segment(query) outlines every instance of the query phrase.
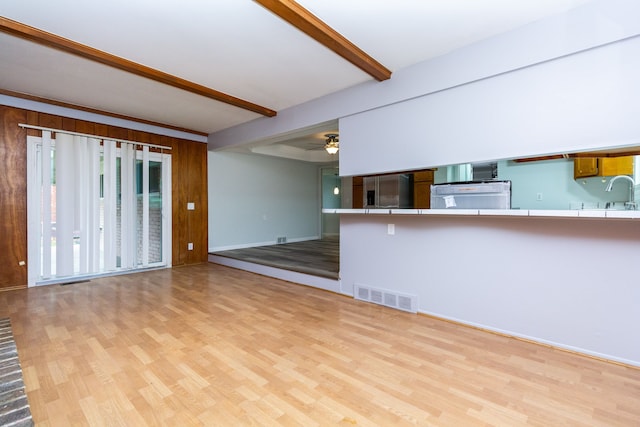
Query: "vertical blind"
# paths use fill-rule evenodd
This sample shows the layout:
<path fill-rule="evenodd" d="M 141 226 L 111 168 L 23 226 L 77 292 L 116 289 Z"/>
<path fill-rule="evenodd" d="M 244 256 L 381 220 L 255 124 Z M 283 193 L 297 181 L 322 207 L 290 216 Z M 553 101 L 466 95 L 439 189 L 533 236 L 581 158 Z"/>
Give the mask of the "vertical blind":
<path fill-rule="evenodd" d="M 170 182 L 170 155 L 150 152 L 148 145 L 43 129 L 41 137 L 28 137 L 29 153 L 29 238 L 31 247 L 37 241 L 38 250 L 30 250 L 30 266 L 37 256 L 37 271 L 30 271 L 37 281 L 63 277 L 101 273 L 145 267 L 149 265 L 149 167 L 151 153 L 159 157 L 159 164 L 169 163 L 161 176 Z M 170 193 L 156 198 L 170 197 Z"/>

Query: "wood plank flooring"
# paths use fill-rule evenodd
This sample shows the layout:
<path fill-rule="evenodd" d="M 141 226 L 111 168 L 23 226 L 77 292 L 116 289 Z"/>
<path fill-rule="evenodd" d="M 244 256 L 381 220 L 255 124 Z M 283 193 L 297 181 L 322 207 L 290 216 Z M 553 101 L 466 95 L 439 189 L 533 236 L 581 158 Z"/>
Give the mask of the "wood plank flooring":
<path fill-rule="evenodd" d="M 0 316 L 11 319 L 33 419 L 38 426 L 90 425 L 95 426 L 276 426 L 413 426 L 640 426 L 640 370 L 596 360 L 430 318 L 357 301 L 350 298 L 213 264 L 191 266 L 105 278 L 64 286 L 56 285 L 0 293 Z"/>
<path fill-rule="evenodd" d="M 216 255 L 262 265 L 333 279 L 339 279 L 339 237 L 328 236 L 322 239 L 280 244 L 213 252 Z"/>

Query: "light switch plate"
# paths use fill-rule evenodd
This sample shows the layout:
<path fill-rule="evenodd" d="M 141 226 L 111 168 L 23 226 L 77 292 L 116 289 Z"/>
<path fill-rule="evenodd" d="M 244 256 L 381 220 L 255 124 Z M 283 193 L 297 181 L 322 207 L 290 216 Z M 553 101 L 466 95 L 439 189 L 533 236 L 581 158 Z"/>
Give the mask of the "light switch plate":
<path fill-rule="evenodd" d="M 193 202 L 188 202 L 187 205 L 187 210 L 195 210 L 195 203 Z"/>
<path fill-rule="evenodd" d="M 387 231 L 388 235 L 394 235 L 395 233 L 395 224 L 388 224 L 388 229 Z"/>

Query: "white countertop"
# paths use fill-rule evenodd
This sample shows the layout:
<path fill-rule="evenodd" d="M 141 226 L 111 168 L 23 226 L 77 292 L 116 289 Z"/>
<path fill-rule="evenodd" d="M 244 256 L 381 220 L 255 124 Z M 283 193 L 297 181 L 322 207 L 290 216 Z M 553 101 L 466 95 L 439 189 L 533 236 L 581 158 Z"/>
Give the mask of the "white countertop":
<path fill-rule="evenodd" d="M 595 209 L 573 210 L 529 210 L 513 209 L 509 210 L 493 209 L 414 209 L 377 208 L 373 209 L 322 209 L 322 213 L 333 214 L 355 214 L 378 215 L 411 215 L 434 216 L 488 216 L 519 217 L 544 217 L 567 218 L 587 218 L 610 219 L 640 219 L 640 210 L 605 210 Z"/>

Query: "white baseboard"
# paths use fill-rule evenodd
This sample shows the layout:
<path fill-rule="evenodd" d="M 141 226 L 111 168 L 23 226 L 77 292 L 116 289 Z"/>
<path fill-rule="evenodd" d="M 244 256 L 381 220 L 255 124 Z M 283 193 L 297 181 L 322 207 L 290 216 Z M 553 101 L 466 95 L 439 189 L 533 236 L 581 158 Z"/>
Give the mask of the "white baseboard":
<path fill-rule="evenodd" d="M 339 231 L 338 233 L 323 233 L 323 237 L 339 237 L 340 235 Z"/>
<path fill-rule="evenodd" d="M 418 310 L 418 313 L 464 325 L 495 333 L 502 335 L 524 340 L 530 342 L 536 343 L 558 349 L 593 357 L 600 359 L 619 363 L 630 366 L 640 367 L 640 361 L 636 360 L 632 360 L 579 347 L 569 345 L 537 337 L 519 333 L 512 331 L 485 325 L 476 322 L 472 322 L 423 310 Z"/>

